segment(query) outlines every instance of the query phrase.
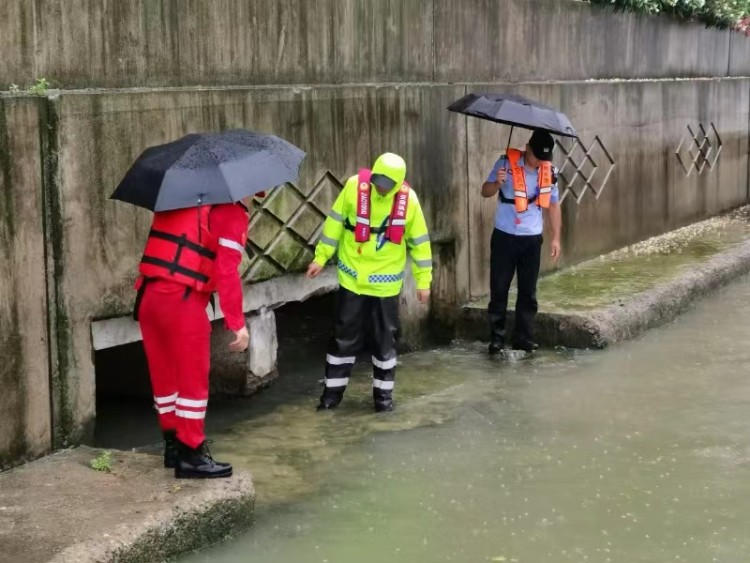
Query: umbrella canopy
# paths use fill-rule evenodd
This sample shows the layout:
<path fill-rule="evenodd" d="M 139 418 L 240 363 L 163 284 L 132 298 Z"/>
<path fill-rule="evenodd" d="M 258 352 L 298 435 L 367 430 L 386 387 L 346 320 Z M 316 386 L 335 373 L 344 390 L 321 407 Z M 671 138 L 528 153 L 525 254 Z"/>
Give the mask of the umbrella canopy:
<path fill-rule="evenodd" d="M 294 145 L 276 136 L 243 130 L 233 130 L 220 133 L 191 134 L 173 142 L 148 148 L 137 159 L 118 186 L 111 198 L 156 211 L 164 211 L 194 207 L 198 205 L 212 205 L 235 202 L 269 188 L 297 179 L 300 165 L 306 154 Z"/>
<path fill-rule="evenodd" d="M 447 110 L 512 126 L 535 130 L 542 130 L 558 135 L 577 138 L 578 134 L 565 114 L 553 108 L 538 103 L 518 95 L 490 94 L 475 94 L 471 93 L 450 104 Z"/>

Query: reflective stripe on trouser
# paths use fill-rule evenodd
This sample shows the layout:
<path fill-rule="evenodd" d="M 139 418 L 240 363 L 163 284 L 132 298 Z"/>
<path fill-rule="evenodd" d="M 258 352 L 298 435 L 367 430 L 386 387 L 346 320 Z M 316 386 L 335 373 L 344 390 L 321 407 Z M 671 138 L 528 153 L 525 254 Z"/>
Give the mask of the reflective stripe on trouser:
<path fill-rule="evenodd" d="M 162 280 L 151 280 L 145 289 L 139 312 L 140 325 L 153 389 L 154 403 L 162 430 L 176 430 L 178 439 L 194 449 L 204 441 L 204 422 L 208 400 L 208 378 L 210 358 L 210 325 L 206 312 L 210 295 L 192 291 L 186 298 L 184 285 Z"/>
<path fill-rule="evenodd" d="M 373 399 L 376 404 L 385 401 L 391 400 L 394 387 L 395 371 L 396 367 L 395 342 L 394 346 L 390 354 L 388 359 L 380 358 L 376 355 L 372 356 L 373 368 Z"/>
<path fill-rule="evenodd" d="M 376 401 L 391 397 L 395 375 L 396 353 L 396 335 L 398 328 L 398 296 L 381 298 L 356 294 L 342 287 L 337 292 L 336 316 L 334 334 L 330 342 L 326 359 L 326 382 L 321 401 L 329 406 L 334 406 L 342 400 L 358 353 L 366 348 L 371 352 L 373 363 L 373 393 Z"/>

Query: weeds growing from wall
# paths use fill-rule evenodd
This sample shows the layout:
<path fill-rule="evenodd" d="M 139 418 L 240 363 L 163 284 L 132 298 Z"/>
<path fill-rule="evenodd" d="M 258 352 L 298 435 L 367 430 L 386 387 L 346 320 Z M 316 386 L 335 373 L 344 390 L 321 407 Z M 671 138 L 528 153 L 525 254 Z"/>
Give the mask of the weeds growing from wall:
<path fill-rule="evenodd" d="M 587 0 L 593 4 L 604 6 L 610 6 L 618 10 L 625 10 L 639 13 L 652 14 L 667 13 L 684 20 L 697 21 L 704 23 L 708 27 L 713 27 L 723 29 L 732 28 L 744 33 L 750 35 L 750 0 Z"/>

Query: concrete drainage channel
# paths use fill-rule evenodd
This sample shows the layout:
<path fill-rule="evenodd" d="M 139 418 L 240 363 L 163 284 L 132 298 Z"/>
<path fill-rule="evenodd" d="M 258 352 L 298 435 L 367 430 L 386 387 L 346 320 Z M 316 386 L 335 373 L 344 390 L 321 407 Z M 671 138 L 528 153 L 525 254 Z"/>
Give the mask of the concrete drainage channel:
<path fill-rule="evenodd" d="M 250 474 L 238 469 L 232 479 L 211 481 L 178 481 L 162 465 L 161 456 L 130 452 L 113 452 L 98 472 L 90 466 L 102 451 L 83 447 L 63 451 L 0 475 L 0 546 L 17 561 L 20 553 L 24 561 L 141 563 L 165 559 L 212 544 L 249 528 L 253 521 L 255 492 Z M 736 212 L 698 223 L 545 277 L 540 282 L 540 298 L 543 308 L 539 316 L 538 335 L 541 345 L 577 348 L 601 348 L 632 337 L 675 318 L 699 298 L 750 271 L 750 232 L 747 207 Z M 459 329 L 461 338 L 482 340 L 486 337 L 486 301 L 464 306 Z M 276 303 L 276 298 L 265 296 L 266 303 Z M 312 291 L 329 290 L 328 285 Z"/>

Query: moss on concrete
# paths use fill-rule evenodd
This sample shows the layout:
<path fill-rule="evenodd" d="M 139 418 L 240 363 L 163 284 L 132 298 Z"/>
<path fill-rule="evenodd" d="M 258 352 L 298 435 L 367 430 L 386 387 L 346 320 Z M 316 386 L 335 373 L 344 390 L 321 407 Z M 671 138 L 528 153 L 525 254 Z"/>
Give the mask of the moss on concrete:
<path fill-rule="evenodd" d="M 671 320 L 707 293 L 750 271 L 750 227 L 748 221 L 750 208 L 743 208 L 730 214 L 713 218 L 646 241 L 546 277 L 539 282 L 540 313 L 537 318 L 537 339 L 542 345 L 581 348 L 603 348 L 615 342 L 636 336 L 645 330 Z M 488 336 L 486 312 L 487 303 L 486 299 L 470 303 L 463 309 L 459 333 L 464 338 L 485 340 Z M 513 322 L 511 312 L 509 325 Z"/>
<path fill-rule="evenodd" d="M 538 285 L 540 311 L 550 313 L 593 310 L 608 305 L 622 302 L 639 293 L 647 291 L 707 261 L 712 257 L 741 243 L 750 237 L 750 208 L 743 208 L 730 214 L 715 217 L 642 242 L 542 277 Z M 487 308 L 487 298 L 471 303 L 472 307 Z M 515 297 L 511 297 L 509 301 L 512 307 Z"/>
<path fill-rule="evenodd" d="M 168 527 L 148 532 L 131 545 L 117 549 L 108 559 L 108 563 L 150 563 L 169 559 L 178 554 L 205 548 L 220 541 L 228 539 L 250 528 L 254 520 L 254 496 L 223 501 L 219 504 L 209 504 L 199 510 L 178 512 Z"/>
<path fill-rule="evenodd" d="M 46 98 L 39 101 L 45 105 L 39 129 L 42 152 L 42 178 L 45 207 L 45 217 L 44 226 L 47 243 L 49 330 L 51 346 L 50 357 L 50 368 L 53 399 L 53 447 L 60 448 L 76 443 L 82 432 L 75 426 L 70 384 L 72 364 L 72 342 L 71 325 L 65 302 L 63 285 L 65 271 L 63 210 L 59 185 L 58 157 L 59 153 L 59 127 L 60 123 L 57 99 Z"/>
<path fill-rule="evenodd" d="M 64 563 L 95 561 L 102 563 L 143 563 L 168 560 L 182 553 L 204 547 L 245 530 L 252 524 L 255 494 L 250 475 L 238 469 L 233 478 L 209 481 L 175 480 L 171 472 L 163 468 L 161 456 L 113 451 L 111 472 L 99 472 L 90 468 L 90 463 L 101 451 L 82 447 L 57 453 L 0 475 L 0 541 L 6 553 L 25 554 L 25 560 Z"/>
<path fill-rule="evenodd" d="M 15 230 L 14 227 L 15 222 L 14 209 L 12 194 L 11 169 L 11 154 L 8 139 L 9 133 L 7 129 L 7 119 L 5 111 L 5 105 L 10 102 L 6 100 L 0 103 L 0 211 L 3 227 L 7 234 L 8 238 L 12 238 Z"/>
<path fill-rule="evenodd" d="M 25 362 L 23 346 L 23 329 L 19 311 L 19 300 L 13 293 L 22 290 L 23 281 L 13 269 L 18 249 L 16 227 L 17 199 L 23 187 L 13 184 L 12 171 L 13 167 L 10 140 L 6 112 L 6 104 L 14 103 L 3 99 L 0 103 L 0 257 L 11 266 L 6 270 L 10 275 L 4 282 L 9 285 L 10 297 L 0 310 L 0 318 L 2 326 L 0 333 L 0 356 L 4 365 L 0 369 L 0 383 L 3 389 L 3 395 L 0 399 L 0 409 L 3 420 L 0 436 L 0 441 L 5 442 L 7 446 L 0 450 L 0 471 L 23 461 L 28 454 L 26 422 L 28 418 L 26 399 L 28 382 L 25 377 Z"/>

